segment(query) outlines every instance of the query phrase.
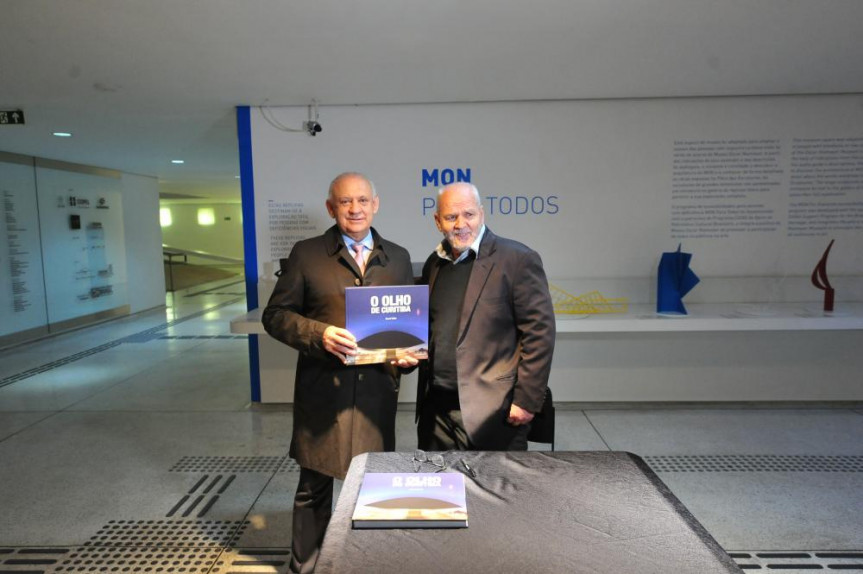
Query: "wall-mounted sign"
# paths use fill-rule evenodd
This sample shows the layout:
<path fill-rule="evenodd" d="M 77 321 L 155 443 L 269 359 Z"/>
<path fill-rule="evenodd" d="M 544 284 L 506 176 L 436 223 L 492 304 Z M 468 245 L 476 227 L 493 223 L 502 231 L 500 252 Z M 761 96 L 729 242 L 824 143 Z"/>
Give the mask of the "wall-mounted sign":
<path fill-rule="evenodd" d="M 0 110 L 0 125 L 21 125 L 25 124 L 25 120 L 23 111 L 19 109 L 20 110 Z"/>

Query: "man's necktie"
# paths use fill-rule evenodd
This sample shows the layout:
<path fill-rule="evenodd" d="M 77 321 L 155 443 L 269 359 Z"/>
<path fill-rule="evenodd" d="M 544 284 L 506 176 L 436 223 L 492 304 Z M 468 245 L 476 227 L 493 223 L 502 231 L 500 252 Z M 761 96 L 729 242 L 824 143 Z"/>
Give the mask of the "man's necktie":
<path fill-rule="evenodd" d="M 354 252 L 354 258 L 359 268 L 361 274 L 364 274 L 365 262 L 363 251 L 364 247 L 363 243 L 353 243 L 351 246 Z"/>

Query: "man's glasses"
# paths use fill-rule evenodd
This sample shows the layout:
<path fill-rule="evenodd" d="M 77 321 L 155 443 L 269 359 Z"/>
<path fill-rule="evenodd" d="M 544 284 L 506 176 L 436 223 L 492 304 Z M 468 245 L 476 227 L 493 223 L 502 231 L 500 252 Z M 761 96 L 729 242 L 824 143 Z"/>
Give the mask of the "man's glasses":
<path fill-rule="evenodd" d="M 423 467 L 423 465 L 428 463 L 438 468 L 433 472 L 440 472 L 447 469 L 447 464 L 442 455 L 438 454 L 429 455 L 424 451 L 419 449 L 415 451 L 413 456 L 414 472 L 419 472 Z"/>

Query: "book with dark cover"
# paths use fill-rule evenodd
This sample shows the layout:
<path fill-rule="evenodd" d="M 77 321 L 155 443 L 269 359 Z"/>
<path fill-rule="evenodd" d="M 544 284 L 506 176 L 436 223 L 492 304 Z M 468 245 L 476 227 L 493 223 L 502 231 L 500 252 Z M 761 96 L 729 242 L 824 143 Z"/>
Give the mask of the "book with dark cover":
<path fill-rule="evenodd" d="M 428 287 L 424 285 L 350 287 L 345 289 L 346 305 L 346 329 L 356 336 L 359 354 L 347 357 L 346 364 L 366 364 L 387 362 L 411 355 L 419 359 L 428 358 Z"/>
<path fill-rule="evenodd" d="M 440 473 L 365 473 L 352 518 L 353 529 L 388 528 L 466 528 L 468 524 L 464 478 L 463 474 L 455 472 Z"/>

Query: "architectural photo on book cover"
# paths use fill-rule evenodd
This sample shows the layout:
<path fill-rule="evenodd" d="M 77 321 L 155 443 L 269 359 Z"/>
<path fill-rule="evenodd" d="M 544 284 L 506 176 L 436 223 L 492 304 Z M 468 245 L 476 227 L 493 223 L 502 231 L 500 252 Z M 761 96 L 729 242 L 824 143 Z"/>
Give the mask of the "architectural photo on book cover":
<path fill-rule="evenodd" d="M 358 355 L 347 357 L 346 364 L 365 364 L 387 362 L 411 355 L 418 359 L 428 358 L 428 286 L 406 285 L 405 286 L 355 287 L 345 289 L 346 327 L 357 339 Z"/>
<path fill-rule="evenodd" d="M 464 478 L 462 473 L 365 473 L 352 519 L 353 529 L 374 528 L 464 528 L 468 526 Z"/>

